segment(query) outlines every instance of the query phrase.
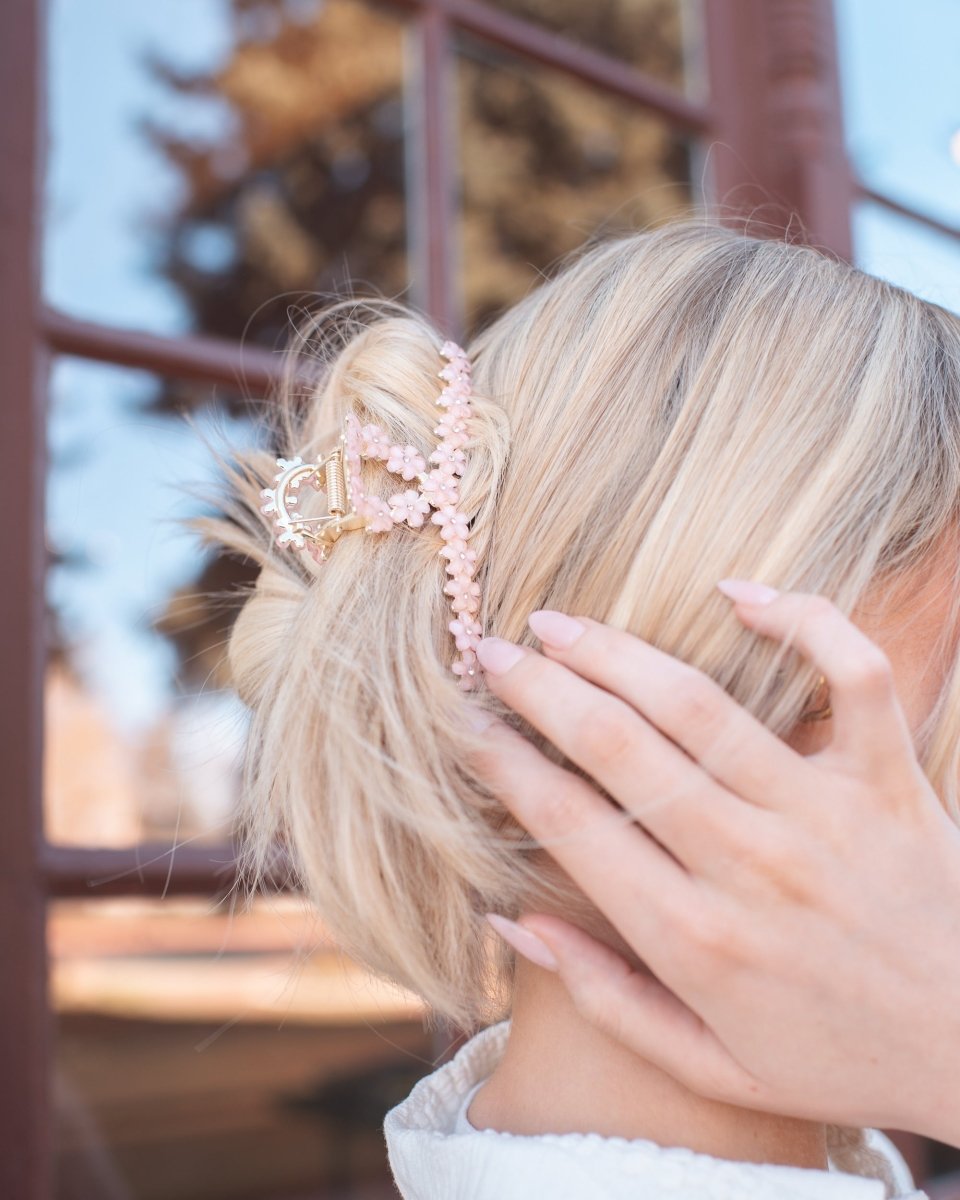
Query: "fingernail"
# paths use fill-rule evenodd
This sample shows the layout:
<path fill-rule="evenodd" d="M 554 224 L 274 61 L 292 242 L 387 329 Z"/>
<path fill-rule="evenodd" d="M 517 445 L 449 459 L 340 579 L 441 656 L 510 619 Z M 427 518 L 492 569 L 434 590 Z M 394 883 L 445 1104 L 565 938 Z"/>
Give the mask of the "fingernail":
<path fill-rule="evenodd" d="M 559 963 L 551 950 L 540 938 L 524 927 L 495 913 L 486 913 L 486 919 L 494 930 L 518 952 L 530 961 L 537 965 L 554 972 L 559 969 Z"/>
<path fill-rule="evenodd" d="M 738 579 L 725 579 L 717 582 L 718 589 L 734 601 L 762 605 L 772 602 L 780 594 L 778 590 L 767 585 L 754 581 Z"/>
<path fill-rule="evenodd" d="M 542 642 L 559 649 L 566 649 L 572 646 L 585 630 L 585 626 L 579 621 L 561 612 L 554 610 L 535 610 L 528 615 L 528 624 L 531 629 Z"/>
<path fill-rule="evenodd" d="M 467 720 L 473 730 L 478 733 L 481 733 L 488 729 L 494 722 L 496 718 L 484 709 L 474 706 L 469 706 L 467 712 Z"/>
<path fill-rule="evenodd" d="M 475 650 L 482 667 L 493 674 L 499 674 L 507 671 L 517 663 L 525 654 L 524 649 L 506 640 L 495 637 L 489 637 L 481 640 Z"/>

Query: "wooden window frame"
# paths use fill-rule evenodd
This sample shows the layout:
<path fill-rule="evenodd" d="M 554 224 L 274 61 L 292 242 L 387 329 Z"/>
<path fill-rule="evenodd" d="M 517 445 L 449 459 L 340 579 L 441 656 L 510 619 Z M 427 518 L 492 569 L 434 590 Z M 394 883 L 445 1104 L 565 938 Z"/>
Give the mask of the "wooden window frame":
<path fill-rule="evenodd" d="M 876 190 L 855 179 L 854 186 L 856 199 L 871 202 L 881 207 L 888 212 L 907 218 L 917 224 L 932 231 L 946 236 L 960 242 L 960 226 L 941 220 L 918 208 L 900 202 L 882 192 Z"/>
<path fill-rule="evenodd" d="M 55 1026 L 48 1004 L 46 917 L 51 898 L 114 895 L 210 894 L 231 887 L 235 878 L 232 848 L 144 844 L 120 850 L 53 845 L 43 837 L 42 753 L 45 652 L 44 577 L 48 561 L 44 538 L 47 387 L 50 364 L 59 353 L 203 382 L 268 391 L 280 373 L 275 355 L 206 337 L 165 338 L 82 321 L 44 305 L 41 290 L 43 179 L 47 143 L 45 90 L 45 4 L 40 0 L 5 0 L 0 18 L 0 301 L 0 471 L 8 501 L 8 518 L 0 524 L 0 547 L 6 582 L 0 590 L 0 641 L 6 697 L 0 729 L 4 823 L 0 849 L 0 953 L 4 967 L 0 1029 L 0 1194 L 16 1200 L 52 1200 L 54 1114 L 50 1086 Z M 456 157 L 447 123 L 457 35 L 464 32 L 632 102 L 709 146 L 706 207 L 715 207 L 717 196 L 732 216 L 773 202 L 769 223 L 849 258 L 852 184 L 843 145 L 831 0 L 709 0 L 703 5 L 709 97 L 698 102 L 620 61 L 477 0 L 380 0 L 406 16 L 419 46 L 414 122 L 418 142 L 413 192 L 413 267 L 423 290 L 418 302 L 440 326 L 456 336 L 454 262 Z M 903 212 L 887 199 L 869 197 Z"/>

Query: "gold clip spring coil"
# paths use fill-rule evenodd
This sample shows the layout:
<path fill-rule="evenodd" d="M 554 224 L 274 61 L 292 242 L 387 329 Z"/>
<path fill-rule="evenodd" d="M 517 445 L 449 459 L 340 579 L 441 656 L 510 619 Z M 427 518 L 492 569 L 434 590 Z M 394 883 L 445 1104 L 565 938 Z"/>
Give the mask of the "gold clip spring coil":
<path fill-rule="evenodd" d="M 325 465 L 325 478 L 328 510 L 332 515 L 343 516 L 346 511 L 346 492 L 341 463 L 340 452 L 339 448 L 331 454 Z"/>

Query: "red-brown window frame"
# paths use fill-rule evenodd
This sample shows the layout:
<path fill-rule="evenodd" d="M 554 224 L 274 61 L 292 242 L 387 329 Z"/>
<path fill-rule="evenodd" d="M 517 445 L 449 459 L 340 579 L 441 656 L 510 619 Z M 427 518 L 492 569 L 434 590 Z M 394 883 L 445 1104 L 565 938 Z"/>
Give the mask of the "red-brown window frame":
<path fill-rule="evenodd" d="M 0 641 L 6 697 L 0 733 L 4 818 L 0 849 L 0 947 L 4 979 L 0 997 L 0 1194 L 12 1200 L 51 1200 L 53 1184 L 50 1072 L 54 1029 L 47 993 L 46 913 L 49 899 L 70 896 L 208 894 L 233 885 L 232 849 L 148 844 L 117 850 L 52 845 L 44 839 L 42 783 L 44 636 L 44 484 L 47 464 L 45 432 L 48 368 L 55 354 L 69 354 L 213 384 L 236 384 L 266 393 L 278 375 L 276 359 L 263 351 L 202 337 L 169 339 L 87 323 L 46 307 L 41 296 L 42 184 L 46 157 L 44 19 L 43 0 L 4 0 L 0 32 L 0 373 L 0 473 L 9 505 L 0 533 L 5 582 L 0 588 Z M 855 192 L 843 146 L 831 0 L 709 0 L 703 5 L 710 98 L 697 102 L 628 65 L 475 0 L 381 0 L 406 13 L 420 48 L 417 95 L 419 155 L 415 204 L 414 271 L 421 281 L 420 305 L 445 329 L 455 335 L 453 257 L 455 156 L 446 122 L 456 35 L 462 31 L 559 70 L 665 117 L 672 125 L 709 146 L 709 205 L 719 196 L 728 212 L 752 212 L 762 204 L 766 221 L 850 258 L 850 202 Z M 895 209 L 900 207 L 860 188 L 859 193 Z"/>

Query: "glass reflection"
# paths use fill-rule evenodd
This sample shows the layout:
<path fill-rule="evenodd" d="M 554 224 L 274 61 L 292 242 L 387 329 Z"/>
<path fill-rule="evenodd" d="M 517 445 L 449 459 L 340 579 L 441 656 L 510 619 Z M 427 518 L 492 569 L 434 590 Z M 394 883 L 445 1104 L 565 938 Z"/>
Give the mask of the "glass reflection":
<path fill-rule="evenodd" d="M 435 1062 L 442 1045 L 423 1029 L 421 1005 L 412 996 L 377 982 L 333 949 L 300 899 L 273 895 L 241 913 L 200 899 L 59 901 L 51 905 L 48 924 L 55 1030 L 56 1200 L 200 1200 L 281 1197 L 320 1200 L 386 1200 L 393 1198 L 381 1130 L 383 1116 Z"/>
<path fill-rule="evenodd" d="M 240 568 L 204 550 L 181 522 L 204 508 L 189 492 L 212 484 L 218 473 L 204 438 L 222 429 L 240 444 L 254 442 L 256 426 L 240 398 L 131 370 L 62 358 L 52 372 L 49 427 L 48 544 L 53 563 L 48 575 L 50 642 L 46 687 L 45 816 L 47 838 L 57 842 L 119 847 L 150 839 L 173 845 L 196 838 L 220 844 L 229 839 L 245 725 L 244 710 L 227 686 L 222 644 L 229 615 L 216 609 L 206 593 L 223 591 L 244 576 Z M 197 411 L 196 431 L 183 420 L 182 410 Z"/>
<path fill-rule="evenodd" d="M 957 48 L 960 43 L 960 7 L 949 0 L 928 0 L 908 5 L 877 5 L 871 0 L 837 0 L 836 15 L 847 141 L 859 177 L 872 189 L 960 228 L 960 93 L 957 69 Z"/>
<path fill-rule="evenodd" d="M 579 0 L 489 0 L 493 5 L 613 57 L 623 59 L 644 72 L 689 93 L 700 95 L 705 89 L 702 59 L 702 22 L 699 0 L 593 0 L 588 5 Z"/>
<path fill-rule="evenodd" d="M 634 105 L 573 81 L 569 76 L 513 58 L 486 44 L 470 40 L 464 44 L 460 62 L 459 87 L 461 162 L 461 237 L 467 325 L 477 327 L 525 293 L 544 269 L 591 237 L 638 229 L 684 213 L 691 209 L 691 146 L 665 122 Z"/>
<path fill-rule="evenodd" d="M 407 285 L 402 78 L 403 24 L 355 0 L 167 0 L 160 6 L 104 0 L 92 5 L 55 0 L 50 5 L 49 69 L 51 138 L 47 180 L 45 292 L 49 302 L 77 317 L 169 335 L 197 332 L 276 345 L 287 329 L 287 308 L 312 291 L 338 291 L 351 282 L 400 295 Z"/>

